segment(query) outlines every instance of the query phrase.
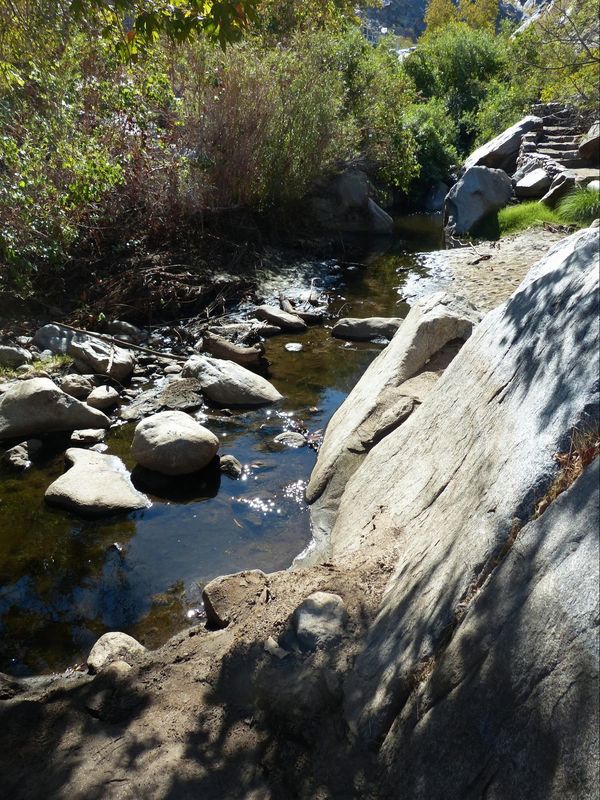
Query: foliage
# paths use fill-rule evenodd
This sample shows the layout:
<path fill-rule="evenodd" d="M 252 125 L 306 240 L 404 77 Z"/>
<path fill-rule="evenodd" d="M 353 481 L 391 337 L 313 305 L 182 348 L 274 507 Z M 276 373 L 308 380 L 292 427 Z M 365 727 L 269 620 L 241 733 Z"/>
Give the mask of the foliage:
<path fill-rule="evenodd" d="M 428 34 L 421 40 L 417 48 L 404 62 L 407 73 L 414 80 L 417 90 L 426 98 L 436 97 L 445 99 L 448 111 L 455 123 L 464 124 L 466 115 L 474 111 L 485 96 L 488 84 L 504 67 L 506 52 L 502 41 L 486 30 L 476 30 L 463 23 L 453 23 Z"/>
<path fill-rule="evenodd" d="M 597 189 L 586 187 L 576 187 L 560 201 L 557 211 L 559 218 L 564 221 L 582 224 L 589 224 L 600 216 L 600 194 Z"/>
<path fill-rule="evenodd" d="M 424 22 L 427 35 L 446 26 L 461 22 L 474 29 L 489 30 L 492 34 L 495 30 L 499 14 L 499 0 L 459 0 L 458 6 L 451 0 L 429 0 L 424 17 Z"/>
<path fill-rule="evenodd" d="M 539 227 L 546 223 L 555 224 L 559 224 L 559 219 L 555 211 L 544 204 L 537 201 L 531 201 L 505 207 L 498 212 L 498 224 L 501 235 L 506 235 L 528 229 L 534 227 Z"/>
<path fill-rule="evenodd" d="M 447 180 L 452 166 L 458 164 L 459 156 L 457 148 L 458 134 L 458 125 L 448 116 L 445 104 L 442 99 L 435 97 L 424 103 L 414 103 L 406 109 L 405 124 L 413 136 L 416 146 L 415 158 L 420 167 L 419 176 L 413 181 L 412 188 L 413 193 L 425 190 L 437 182 Z"/>
<path fill-rule="evenodd" d="M 424 17 L 424 22 L 427 33 L 431 33 L 436 30 L 444 27 L 449 24 L 455 23 L 459 21 L 458 14 L 458 9 L 453 0 L 430 0 L 427 6 Z"/>
<path fill-rule="evenodd" d="M 479 146 L 498 135 L 502 131 L 519 121 L 525 114 L 529 113 L 531 105 L 537 100 L 538 95 L 526 81 L 511 81 L 509 75 L 504 75 L 500 78 L 495 78 L 489 82 L 485 96 L 474 113 L 469 117 L 472 130 L 476 132 L 475 146 Z"/>

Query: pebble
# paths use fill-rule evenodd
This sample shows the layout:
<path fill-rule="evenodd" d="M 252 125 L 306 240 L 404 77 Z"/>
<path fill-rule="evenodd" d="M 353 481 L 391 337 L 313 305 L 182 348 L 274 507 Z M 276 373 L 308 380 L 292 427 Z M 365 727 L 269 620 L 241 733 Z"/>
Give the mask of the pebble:
<path fill-rule="evenodd" d="M 285 344 L 285 347 L 286 351 L 291 352 L 299 352 L 303 350 L 303 345 L 300 343 L 294 342 L 289 343 Z"/>

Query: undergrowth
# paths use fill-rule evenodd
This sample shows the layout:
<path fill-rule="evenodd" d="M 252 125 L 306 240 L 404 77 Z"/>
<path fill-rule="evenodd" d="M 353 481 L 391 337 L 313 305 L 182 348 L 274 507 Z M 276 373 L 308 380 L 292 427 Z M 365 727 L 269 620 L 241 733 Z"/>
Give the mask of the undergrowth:
<path fill-rule="evenodd" d="M 592 188 L 586 187 L 577 187 L 563 198 L 558 207 L 557 212 L 558 217 L 563 221 L 584 224 L 588 224 L 592 222 L 600 216 L 600 192 Z"/>

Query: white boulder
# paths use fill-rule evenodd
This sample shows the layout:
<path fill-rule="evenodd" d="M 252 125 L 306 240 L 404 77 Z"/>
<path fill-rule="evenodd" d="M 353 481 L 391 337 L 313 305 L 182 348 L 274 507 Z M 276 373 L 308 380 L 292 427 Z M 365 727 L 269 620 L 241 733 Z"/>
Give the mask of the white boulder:
<path fill-rule="evenodd" d="M 214 404 L 225 407 L 232 406 L 251 407 L 269 404 L 282 400 L 282 396 L 268 380 L 233 362 L 211 358 L 207 356 L 193 356 L 184 364 L 183 375 L 196 378 L 201 386 L 204 396 Z"/>
<path fill-rule="evenodd" d="M 160 473 L 173 476 L 189 474 L 204 468 L 214 459 L 219 447 L 219 439 L 210 431 L 201 425 L 186 413 L 179 411 L 165 411 L 154 415 L 140 422 L 136 427 L 131 448 L 132 455 L 140 465 Z"/>

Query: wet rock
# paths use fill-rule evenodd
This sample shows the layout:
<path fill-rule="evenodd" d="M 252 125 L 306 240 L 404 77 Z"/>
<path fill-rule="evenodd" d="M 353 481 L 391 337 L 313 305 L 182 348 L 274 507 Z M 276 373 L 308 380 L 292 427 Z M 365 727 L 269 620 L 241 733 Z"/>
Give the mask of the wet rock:
<path fill-rule="evenodd" d="M 214 458 L 219 448 L 219 440 L 214 434 L 182 411 L 166 411 L 154 415 L 140 422 L 136 427 L 131 448 L 131 452 L 137 463 L 148 469 L 170 476 L 189 474 L 205 468 Z"/>
<path fill-rule="evenodd" d="M 240 461 L 235 456 L 228 454 L 220 457 L 220 464 L 219 464 L 221 473 L 224 474 L 233 479 L 240 479 L 243 473 L 243 467 Z"/>
<path fill-rule="evenodd" d="M 223 337 L 206 331 L 202 339 L 202 350 L 212 355 L 217 358 L 230 360 L 243 366 L 259 365 L 264 355 L 264 346 L 261 344 L 256 344 L 250 347 L 246 347 L 234 344 Z"/>
<path fill-rule="evenodd" d="M 69 395 L 79 400 L 85 400 L 95 387 L 94 381 L 90 377 L 80 374 L 72 373 L 65 376 L 61 381 L 61 389 Z"/>
<path fill-rule="evenodd" d="M 312 594 L 302 602 L 294 612 L 293 621 L 293 627 L 301 648 L 306 651 L 310 651 L 333 644 L 342 636 L 347 616 L 344 602 L 338 594 L 319 591 Z"/>
<path fill-rule="evenodd" d="M 101 386 L 92 390 L 86 400 L 87 404 L 93 408 L 100 409 L 102 410 L 114 407 L 119 402 L 119 393 L 112 386 Z"/>
<path fill-rule="evenodd" d="M 303 331 L 307 328 L 306 322 L 297 315 L 282 310 L 274 306 L 263 305 L 256 308 L 254 313 L 258 319 L 264 320 L 280 328 L 281 330 L 290 332 Z"/>
<path fill-rule="evenodd" d="M 25 442 L 21 443 L 7 450 L 2 457 L 2 463 L 6 466 L 15 471 L 22 471 L 29 468 L 35 455 L 40 451 L 43 445 L 41 441 L 36 439 L 32 439 Z"/>
<path fill-rule="evenodd" d="M 180 374 L 182 370 L 182 366 L 178 364 L 170 364 L 165 367 L 163 371 L 165 375 L 176 375 Z"/>
<path fill-rule="evenodd" d="M 87 660 L 87 665 L 91 673 L 100 672 L 110 664 L 117 661 L 123 662 L 127 665 L 135 664 L 137 660 L 147 652 L 146 648 L 131 636 L 121 632 L 108 632 L 99 638 L 92 648 Z M 123 669 L 119 668 L 118 672 L 123 673 Z"/>
<path fill-rule="evenodd" d="M 95 445 L 103 442 L 106 434 L 106 431 L 102 429 L 84 429 L 80 430 L 74 431 L 71 437 L 71 443 L 75 446 Z"/>
<path fill-rule="evenodd" d="M 79 339 L 73 338 L 67 346 L 67 354 L 85 364 L 95 374 L 105 375 L 119 381 L 124 381 L 132 374 L 135 364 L 135 359 L 131 351 L 122 348 L 96 338 Z"/>
<path fill-rule="evenodd" d="M 71 448 L 66 451 L 66 458 L 72 465 L 68 470 L 48 487 L 44 496 L 47 502 L 87 516 L 100 516 L 113 513 L 130 511 L 149 507 L 151 504 L 147 497 L 136 490 L 122 461 L 116 457 L 78 448 Z"/>
<path fill-rule="evenodd" d="M 0 396 L 0 440 L 25 436 L 93 427 L 108 427 L 110 423 L 107 417 L 101 412 L 88 406 L 65 393 L 48 378 L 32 378 L 27 380 L 18 381 Z"/>
<path fill-rule="evenodd" d="M 122 419 L 129 421 L 140 419 L 163 410 L 192 411 L 202 407 L 204 403 L 201 382 L 194 378 L 170 378 L 166 383 L 152 388 L 137 395 L 131 404 L 121 409 L 120 415 Z"/>
<path fill-rule="evenodd" d="M 31 364 L 32 356 L 28 351 L 20 347 L 16 347 L 4 345 L 0 345 L 0 367 L 5 367 L 13 369 L 23 365 Z"/>
<path fill-rule="evenodd" d="M 551 185 L 551 180 L 546 171 L 541 168 L 536 168 L 528 173 L 515 184 L 515 193 L 517 197 L 530 198 L 539 198 L 543 196 Z"/>
<path fill-rule="evenodd" d="M 512 174 L 515 166 L 523 137 L 530 132 L 541 130 L 544 121 L 539 117 L 531 115 L 525 117 L 490 141 L 484 144 L 470 155 L 465 162 L 465 170 L 478 166 L 498 168 Z"/>
<path fill-rule="evenodd" d="M 450 191 L 446 199 L 446 217 L 448 230 L 457 235 L 466 234 L 472 231 L 475 226 L 488 215 L 501 209 L 507 204 L 513 193 L 512 182 L 508 175 L 501 170 L 478 166 L 469 168 Z"/>
<path fill-rule="evenodd" d="M 282 395 L 264 378 L 233 362 L 215 359 L 205 356 L 193 356 L 185 364 L 183 374 L 197 379 L 201 386 L 204 396 L 214 404 L 227 407 L 251 407 L 269 404 L 282 400 Z"/>
<path fill-rule="evenodd" d="M 286 351 L 291 352 L 301 352 L 303 349 L 303 345 L 300 343 L 292 342 L 294 343 L 287 343 L 284 347 Z"/>
<path fill-rule="evenodd" d="M 221 629 L 227 627 L 231 621 L 237 618 L 250 608 L 256 605 L 268 584 L 267 577 L 261 570 L 252 570 L 219 577 L 209 582 L 202 591 L 202 596 L 207 618 L 207 627 Z"/>
<path fill-rule="evenodd" d="M 342 318 L 335 324 L 332 330 L 332 335 L 337 338 L 351 340 L 367 340 L 375 338 L 382 338 L 391 339 L 401 325 L 403 320 L 399 318 L 372 317 L 368 318 Z"/>
<path fill-rule="evenodd" d="M 307 444 L 306 437 L 301 433 L 293 431 L 285 431 L 274 438 L 274 442 L 294 448 L 304 447 Z"/>

